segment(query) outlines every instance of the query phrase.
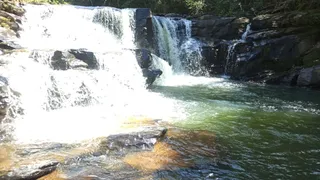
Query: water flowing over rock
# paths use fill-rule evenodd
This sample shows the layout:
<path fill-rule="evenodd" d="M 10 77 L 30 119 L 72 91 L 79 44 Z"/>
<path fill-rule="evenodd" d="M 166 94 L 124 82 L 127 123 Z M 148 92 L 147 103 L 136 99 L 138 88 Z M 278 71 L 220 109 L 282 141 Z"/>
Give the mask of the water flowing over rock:
<path fill-rule="evenodd" d="M 136 39 L 137 46 L 139 49 L 146 48 L 152 49 L 153 45 L 153 38 L 154 38 L 152 26 L 152 14 L 150 10 L 151 9 L 144 8 L 140 8 L 136 10 L 135 18 L 136 20 L 135 40 Z"/>
<path fill-rule="evenodd" d="M 309 12 L 292 12 L 260 15 L 253 18 L 249 23 L 249 19 L 243 18 L 238 19 L 231 17 L 230 18 L 211 16 L 207 15 L 193 20 L 193 36 L 205 42 L 207 46 L 203 46 L 204 58 L 206 61 L 206 67 L 210 69 L 210 74 L 223 74 L 230 75 L 233 79 L 250 80 L 275 84 L 281 84 L 305 86 L 310 86 L 310 81 L 302 80 L 308 74 L 319 64 L 319 50 L 318 46 L 320 39 L 319 33 L 318 10 L 314 10 Z M 299 73 L 301 73 L 301 82 L 297 83 Z M 229 47 L 226 54 L 226 43 Z M 306 69 L 299 72 L 295 69 Z M 222 73 L 223 68 L 226 70 Z M 244 28 L 246 24 L 248 28 Z"/>
<path fill-rule="evenodd" d="M 202 55 L 201 50 L 201 42 L 191 37 L 191 26 L 192 22 L 188 20 L 181 18 L 171 18 L 156 16 L 154 16 L 152 20 L 153 24 L 153 28 L 155 39 L 155 43 L 156 55 L 169 62 L 173 69 L 177 73 L 185 73 L 193 75 L 208 75 L 204 67 Z"/>

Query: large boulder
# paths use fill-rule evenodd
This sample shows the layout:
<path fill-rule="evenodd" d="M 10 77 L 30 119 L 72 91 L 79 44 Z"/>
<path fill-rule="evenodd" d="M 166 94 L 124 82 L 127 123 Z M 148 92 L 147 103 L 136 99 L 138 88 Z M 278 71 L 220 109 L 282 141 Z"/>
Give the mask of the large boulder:
<path fill-rule="evenodd" d="M 150 51 L 146 49 L 137 49 L 135 50 L 136 56 L 136 58 L 140 67 L 143 68 L 150 68 L 150 67 L 152 64 L 152 55 Z"/>
<path fill-rule="evenodd" d="M 159 69 L 142 69 L 143 75 L 145 78 L 146 76 L 146 83 L 148 86 L 152 85 L 155 80 L 161 76 L 163 72 Z"/>
<path fill-rule="evenodd" d="M 202 49 L 202 56 L 204 60 L 204 64 L 207 69 L 208 69 L 210 74 L 215 75 L 223 74 L 225 70 L 225 68 L 228 52 L 228 45 L 226 42 L 222 42 L 218 44 L 213 46 L 203 46 Z"/>
<path fill-rule="evenodd" d="M 303 65 L 306 66 L 312 66 L 320 64 L 320 42 L 318 42 L 318 43 L 307 52 L 306 51 L 305 57 L 304 55 L 302 62 L 303 60 Z"/>
<path fill-rule="evenodd" d="M 300 55 L 298 51 L 297 45 L 299 41 L 296 36 L 285 36 L 277 39 L 266 40 L 260 44 L 246 43 L 239 43 L 235 46 L 234 51 L 229 63 L 229 67 L 227 67 L 227 71 L 230 75 L 236 79 L 259 78 L 257 79 L 265 78 L 265 75 L 274 75 L 272 74 L 290 70 L 293 66 L 298 66 L 300 62 L 299 59 Z"/>
<path fill-rule="evenodd" d="M 251 26 L 252 30 L 270 29 L 275 28 L 282 28 L 297 27 L 318 26 L 320 25 L 320 12 L 319 10 L 315 10 L 313 11 L 297 12 L 299 11 L 284 13 L 270 14 L 260 15 L 252 19 Z"/>
<path fill-rule="evenodd" d="M 245 18 L 225 17 L 207 16 L 203 16 L 198 19 L 193 19 L 192 22 L 192 36 L 196 37 L 200 39 L 209 39 L 207 38 L 216 39 L 226 39 L 224 40 L 240 39 L 242 34 L 245 32 L 247 24 L 249 23 L 249 19 Z"/>
<path fill-rule="evenodd" d="M 157 141 L 164 137 L 166 134 L 167 130 L 166 128 L 154 126 L 155 127 L 150 127 L 132 132 L 117 134 L 108 136 L 107 138 L 101 141 L 99 149 L 103 152 L 112 153 L 118 153 L 123 154 L 127 151 L 132 151 L 151 150 Z"/>
<path fill-rule="evenodd" d="M 88 64 L 87 64 L 83 61 L 72 54 L 68 52 L 59 51 L 55 51 L 52 57 L 51 58 L 51 65 L 54 70 L 64 70 L 82 68 L 88 68 Z"/>
<path fill-rule="evenodd" d="M 316 87 L 320 87 L 320 65 L 309 68 L 302 69 L 299 74 L 297 81 L 297 85 L 300 86 L 307 86 Z"/>

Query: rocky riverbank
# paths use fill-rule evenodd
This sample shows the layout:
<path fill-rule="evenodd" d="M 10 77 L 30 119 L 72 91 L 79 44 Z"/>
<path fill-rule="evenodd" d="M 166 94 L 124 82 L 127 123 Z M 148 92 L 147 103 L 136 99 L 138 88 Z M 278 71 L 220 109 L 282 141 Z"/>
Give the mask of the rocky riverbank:
<path fill-rule="evenodd" d="M 260 15 L 251 19 L 245 18 L 203 16 L 199 18 L 193 19 L 193 36 L 201 40 L 206 44 L 203 48 L 203 54 L 205 59 L 204 64 L 209 68 L 212 75 L 226 74 L 237 80 L 253 81 L 271 84 L 282 84 L 296 86 L 320 88 L 320 31 L 319 10 L 303 12 L 292 12 Z"/>

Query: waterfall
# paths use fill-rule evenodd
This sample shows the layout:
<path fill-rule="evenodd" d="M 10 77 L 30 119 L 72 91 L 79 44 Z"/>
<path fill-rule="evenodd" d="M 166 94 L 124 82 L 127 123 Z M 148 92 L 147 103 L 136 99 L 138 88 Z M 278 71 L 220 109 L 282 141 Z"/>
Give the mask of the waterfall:
<path fill-rule="evenodd" d="M 134 48 L 134 17 L 135 9 L 127 9 L 121 10 L 109 7 L 100 7 L 102 8 L 92 7 L 70 6 L 69 5 L 61 6 L 56 5 L 41 6 L 27 5 L 25 7 L 26 11 L 25 20 L 23 23 L 23 27 L 24 31 L 21 32 L 21 38 L 19 43 L 23 46 L 30 49 L 57 49 L 80 48 L 85 48 L 97 51 L 107 51 L 118 50 L 122 48 Z"/>
<path fill-rule="evenodd" d="M 228 49 L 227 54 L 225 67 L 224 71 L 224 75 L 227 75 L 228 71 L 228 68 L 230 60 L 233 58 L 233 54 L 236 46 L 240 43 L 242 42 L 246 42 L 247 35 L 251 32 L 251 24 L 248 24 L 246 27 L 246 29 L 244 33 L 242 34 L 241 39 L 232 41 L 231 43 L 228 47 Z"/>
<path fill-rule="evenodd" d="M 134 28 L 135 22 L 134 17 L 135 9 L 127 9 L 121 10 L 109 7 L 97 8 L 99 7 L 57 6 L 51 5 L 41 6 L 27 5 L 21 35 L 19 42 L 26 49 L 22 52 L 17 52 L 0 56 L 1 67 L 0 76 L 7 78 L 12 92 L 10 96 L 11 111 L 1 125 L 11 132 L 5 132 L 19 142 L 41 142 L 45 141 L 64 142 L 73 142 L 96 137 L 105 136 L 116 131 L 116 127 L 124 120 L 133 116 L 166 119 L 177 116 L 176 102 L 171 99 L 167 99 L 156 93 L 149 92 L 146 88 L 145 79 L 139 66 L 134 52 L 126 49 L 135 48 L 134 37 Z M 79 68 L 60 70 L 52 68 L 52 63 L 55 50 L 65 50 L 83 48 L 93 51 L 98 65 L 97 69 Z"/>
<path fill-rule="evenodd" d="M 201 47 L 201 42 L 196 40 L 191 37 L 191 21 L 184 19 L 179 19 L 169 18 L 165 17 L 153 16 L 153 26 L 156 42 L 156 46 L 158 50 L 158 55 L 163 59 L 169 62 L 173 69 L 174 73 L 179 74 L 204 75 L 208 75 L 205 69 L 201 63 L 202 58 Z"/>

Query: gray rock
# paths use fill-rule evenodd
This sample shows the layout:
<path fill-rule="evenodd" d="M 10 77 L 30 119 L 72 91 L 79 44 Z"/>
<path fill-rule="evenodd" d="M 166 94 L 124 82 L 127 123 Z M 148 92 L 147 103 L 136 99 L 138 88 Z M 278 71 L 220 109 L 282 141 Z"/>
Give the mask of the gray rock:
<path fill-rule="evenodd" d="M 89 67 L 88 64 L 81 59 L 79 59 L 74 55 L 68 52 L 59 51 L 55 51 L 51 59 L 51 64 L 53 68 L 53 69 L 58 70 L 79 69 L 77 68 L 87 68 Z"/>
<path fill-rule="evenodd" d="M 240 39 L 242 35 L 246 28 L 246 26 L 249 22 L 249 19 L 245 18 L 225 17 L 219 17 L 207 15 L 208 16 L 203 16 L 198 19 L 193 19 L 192 22 L 192 35 L 195 37 L 208 39 L 206 38 L 221 39 L 229 40 L 236 39 Z"/>
<path fill-rule="evenodd" d="M 0 176 L 0 179 L 7 180 L 32 180 L 37 179 L 46 175 L 47 175 L 56 170 L 57 166 L 60 163 L 56 161 L 43 161 L 36 164 L 28 165 L 20 167 L 21 168 L 14 169 L 7 174 L 3 176 Z"/>
<path fill-rule="evenodd" d="M 96 58 L 96 57 L 93 52 L 88 51 L 85 49 L 70 49 L 68 52 L 74 55 L 77 59 L 81 60 L 87 64 L 89 69 L 97 69 L 99 66 L 99 64 Z"/>
<path fill-rule="evenodd" d="M 314 66 L 314 67 L 302 69 L 299 74 L 298 80 L 297 81 L 297 85 L 300 86 L 305 86 L 320 87 L 320 66 Z"/>
<path fill-rule="evenodd" d="M 156 142 L 160 139 L 164 137 L 167 131 L 167 129 L 162 127 L 151 127 L 144 129 L 137 132 L 132 132 L 120 134 L 112 135 L 108 137 L 100 143 L 100 150 L 105 152 L 114 153 L 120 153 L 120 155 L 126 152 L 127 151 L 139 151 L 148 149 L 151 150 Z"/>
<path fill-rule="evenodd" d="M 272 28 L 282 28 L 308 26 L 316 26 L 320 25 L 320 11 L 318 10 L 313 10 L 315 11 L 299 12 L 298 11 L 285 13 L 270 14 L 260 15 L 254 18 L 253 19 L 251 23 L 251 28 L 254 30 L 258 30 Z"/>

